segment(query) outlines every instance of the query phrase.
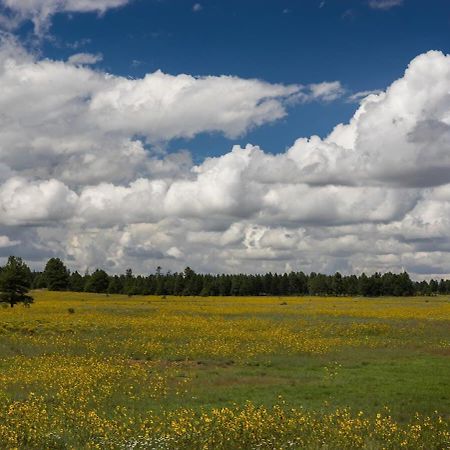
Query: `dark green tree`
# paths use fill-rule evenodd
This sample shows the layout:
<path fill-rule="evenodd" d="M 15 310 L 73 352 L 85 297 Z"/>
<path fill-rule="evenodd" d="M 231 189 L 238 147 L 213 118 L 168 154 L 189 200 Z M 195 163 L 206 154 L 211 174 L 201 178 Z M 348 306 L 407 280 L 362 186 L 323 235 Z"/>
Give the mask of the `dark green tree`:
<path fill-rule="evenodd" d="M 69 285 L 69 273 L 66 267 L 62 261 L 58 258 L 51 258 L 47 263 L 43 275 L 44 279 L 46 280 L 47 288 L 52 291 L 63 291 L 68 289 Z"/>
<path fill-rule="evenodd" d="M 109 283 L 107 291 L 110 294 L 119 294 L 123 292 L 124 288 L 121 278 L 119 276 L 115 275 L 116 276 L 111 277 Z"/>
<path fill-rule="evenodd" d="M 370 296 L 371 286 L 370 280 L 369 279 L 365 273 L 363 272 L 358 279 L 358 290 L 360 295 L 365 296 Z"/>
<path fill-rule="evenodd" d="M 129 269 L 126 269 L 125 275 L 123 283 L 123 287 L 122 289 L 124 294 L 126 294 L 130 296 L 136 294 L 136 287 L 135 285 L 136 281 L 133 275 L 132 268 L 127 268 Z"/>
<path fill-rule="evenodd" d="M 185 286 L 184 281 L 184 277 L 182 273 L 175 273 L 174 276 L 175 278 L 173 288 L 173 295 L 182 295 Z"/>
<path fill-rule="evenodd" d="M 31 286 L 32 289 L 43 289 L 47 287 L 47 283 L 45 279 L 43 272 L 39 273 L 33 278 Z"/>
<path fill-rule="evenodd" d="M 312 273 L 308 282 L 309 294 L 312 295 L 327 295 L 331 290 L 328 285 L 328 277 L 325 275 L 320 273 L 318 274 Z"/>
<path fill-rule="evenodd" d="M 403 273 L 397 275 L 397 283 L 395 295 L 404 296 L 414 295 L 413 284 L 407 272 L 403 272 Z M 435 282 L 435 293 L 437 293 L 438 289 L 438 282 L 433 280 L 431 280 Z"/>
<path fill-rule="evenodd" d="M 104 270 L 96 269 L 88 279 L 86 283 L 85 290 L 87 292 L 102 293 L 106 293 L 109 285 L 109 277 Z"/>
<path fill-rule="evenodd" d="M 0 303 L 8 303 L 12 308 L 15 304 L 22 303 L 28 305 L 34 302 L 31 296 L 27 295 L 31 284 L 31 272 L 28 266 L 27 266 L 20 257 L 9 256 L 7 263 L 0 271 Z"/>
<path fill-rule="evenodd" d="M 78 292 L 82 292 L 84 290 L 85 282 L 85 281 L 82 275 L 77 272 L 79 271 L 74 271 L 76 272 L 71 273 L 69 277 L 69 283 L 68 287 L 70 291 Z"/>
<path fill-rule="evenodd" d="M 338 296 L 343 294 L 343 284 L 342 275 L 338 272 L 336 272 L 332 278 L 331 284 L 331 288 L 333 295 L 337 295 Z"/>
<path fill-rule="evenodd" d="M 190 267 L 186 267 L 184 271 L 185 288 L 182 295 L 192 296 L 199 295 L 203 287 L 200 278 Z"/>

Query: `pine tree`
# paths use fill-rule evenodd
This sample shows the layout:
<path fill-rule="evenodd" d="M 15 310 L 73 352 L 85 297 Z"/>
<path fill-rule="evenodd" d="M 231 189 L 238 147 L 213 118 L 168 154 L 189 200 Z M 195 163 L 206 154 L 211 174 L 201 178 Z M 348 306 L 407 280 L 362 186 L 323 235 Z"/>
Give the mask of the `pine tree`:
<path fill-rule="evenodd" d="M 70 291 L 78 292 L 82 292 L 84 290 L 85 282 L 84 277 L 77 272 L 79 271 L 74 271 L 76 272 L 71 273 L 69 279 L 69 285 L 68 287 Z"/>
<path fill-rule="evenodd" d="M 6 265 L 1 269 L 0 276 L 0 303 L 8 303 L 12 308 L 15 304 L 22 303 L 27 306 L 33 302 L 33 298 L 27 294 L 31 284 L 31 271 L 21 258 L 12 256 L 10 256 Z"/>
<path fill-rule="evenodd" d="M 106 293 L 109 285 L 109 277 L 105 271 L 97 269 L 92 274 L 86 282 L 85 291 L 89 292 L 100 293 Z"/>
<path fill-rule="evenodd" d="M 47 263 L 44 271 L 43 276 L 46 282 L 48 289 L 52 291 L 63 291 L 68 289 L 69 283 L 69 273 L 66 267 L 62 261 L 58 258 L 51 258 Z"/>

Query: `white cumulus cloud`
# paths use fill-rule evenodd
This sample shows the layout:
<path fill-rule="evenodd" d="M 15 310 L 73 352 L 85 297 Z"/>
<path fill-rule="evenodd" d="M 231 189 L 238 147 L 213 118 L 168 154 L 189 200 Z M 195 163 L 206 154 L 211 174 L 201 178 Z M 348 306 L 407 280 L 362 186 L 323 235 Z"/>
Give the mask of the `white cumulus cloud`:
<path fill-rule="evenodd" d="M 0 46 L 0 82 L 2 89 L 0 100 L 0 162 L 26 175 L 58 178 L 70 184 L 106 181 L 131 181 L 138 175 L 147 176 L 155 171 L 155 164 L 148 156 L 145 145 L 164 142 L 179 137 L 190 138 L 200 133 L 217 132 L 236 137 L 254 127 L 280 119 L 286 115 L 285 103 L 301 89 L 294 85 L 289 86 L 227 76 L 194 77 L 189 75 L 174 76 L 157 71 L 142 78 L 133 80 L 93 70 L 87 66 L 48 60 L 37 60 L 9 37 Z"/>

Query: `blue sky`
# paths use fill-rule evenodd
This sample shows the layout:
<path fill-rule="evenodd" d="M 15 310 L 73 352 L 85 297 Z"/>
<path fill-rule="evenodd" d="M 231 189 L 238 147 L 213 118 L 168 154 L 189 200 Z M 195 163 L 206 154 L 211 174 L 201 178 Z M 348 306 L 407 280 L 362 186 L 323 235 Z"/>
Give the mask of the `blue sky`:
<path fill-rule="evenodd" d="M 386 9 L 374 9 L 364 0 L 248 0 L 206 1 L 194 12 L 195 2 L 182 0 L 136 0 L 124 7 L 110 10 L 100 19 L 97 14 L 59 14 L 54 17 L 51 32 L 53 38 L 46 41 L 43 50 L 45 56 L 63 60 L 75 51 L 66 44 L 87 42 L 76 50 L 102 54 L 105 59 L 97 66 L 116 75 L 139 77 L 159 69 L 170 74 L 219 75 L 225 74 L 248 78 L 258 78 L 274 83 L 298 83 L 303 84 L 339 80 L 349 93 L 385 88 L 402 75 L 408 63 L 418 54 L 433 49 L 448 52 L 450 47 L 450 2 L 443 0 L 405 0 L 402 4 Z M 288 117 L 230 141 L 219 134 L 203 134 L 189 141 L 181 140 L 168 144 L 170 149 L 189 148 L 196 160 L 227 152 L 233 143 L 244 144 L 250 142 L 274 153 L 283 151 L 300 136 L 327 135 L 337 123 L 347 121 L 358 106 L 344 99 L 335 102 L 302 104 L 290 107 Z M 29 23 L 22 32 L 31 31 Z"/>

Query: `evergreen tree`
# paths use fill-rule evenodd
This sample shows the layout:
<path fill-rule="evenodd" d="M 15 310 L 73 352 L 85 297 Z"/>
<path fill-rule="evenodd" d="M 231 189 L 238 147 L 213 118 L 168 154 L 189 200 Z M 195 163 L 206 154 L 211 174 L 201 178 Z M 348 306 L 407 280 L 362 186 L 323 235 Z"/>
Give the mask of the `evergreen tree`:
<path fill-rule="evenodd" d="M 71 273 L 69 277 L 69 280 L 68 287 L 70 291 L 78 292 L 82 292 L 84 290 L 85 282 L 84 277 L 77 272 L 79 271 L 74 271 L 76 272 Z"/>
<path fill-rule="evenodd" d="M 178 296 L 182 295 L 185 287 L 184 278 L 182 273 L 175 273 L 174 276 L 175 280 L 174 281 L 173 290 L 172 294 Z"/>
<path fill-rule="evenodd" d="M 109 285 L 109 277 L 104 270 L 98 269 L 92 273 L 86 283 L 85 290 L 87 292 L 102 293 L 106 293 Z"/>
<path fill-rule="evenodd" d="M 0 276 L 0 303 L 8 303 L 12 307 L 18 303 L 22 303 L 27 306 L 33 302 L 33 298 L 27 294 L 31 285 L 31 271 L 21 258 L 12 256 L 8 258 L 7 264 L 1 269 Z"/>
<path fill-rule="evenodd" d="M 396 294 L 397 295 L 404 296 L 408 296 L 413 295 L 413 284 L 407 272 L 403 272 L 397 276 L 398 278 L 397 288 L 398 290 Z M 435 293 L 437 293 L 438 289 L 438 283 L 436 280 L 435 283 L 436 288 Z"/>
<path fill-rule="evenodd" d="M 116 275 L 112 277 L 111 276 L 107 290 L 108 294 L 118 294 L 123 293 L 124 287 L 121 278 Z"/>
<path fill-rule="evenodd" d="M 47 283 L 46 281 L 43 273 L 39 273 L 35 276 L 34 276 L 32 281 L 31 288 L 34 289 L 43 289 L 47 287 Z"/>
<path fill-rule="evenodd" d="M 327 276 L 319 273 L 320 274 L 311 274 L 308 285 L 310 295 L 326 295 L 330 293 L 329 285 Z"/>
<path fill-rule="evenodd" d="M 66 267 L 62 261 L 58 258 L 51 258 L 47 263 L 44 271 L 43 276 L 46 282 L 48 289 L 52 291 L 63 291 L 68 289 L 69 283 L 69 273 Z"/>
<path fill-rule="evenodd" d="M 126 294 L 130 296 L 134 294 L 135 294 L 135 281 L 132 270 L 131 268 L 128 268 L 125 273 L 125 275 L 122 289 L 124 294 Z"/>
<path fill-rule="evenodd" d="M 358 291 L 360 295 L 365 296 L 370 296 L 370 282 L 366 274 L 362 273 L 358 280 Z"/>
<path fill-rule="evenodd" d="M 338 272 L 337 271 L 333 277 L 332 276 L 331 287 L 333 295 L 335 295 L 339 296 L 343 294 L 343 282 L 342 275 Z"/>

